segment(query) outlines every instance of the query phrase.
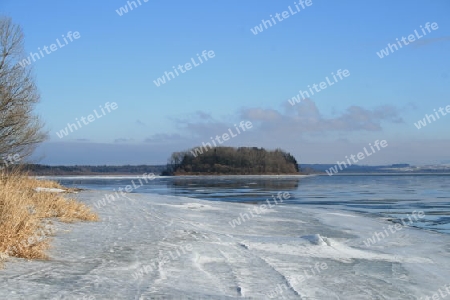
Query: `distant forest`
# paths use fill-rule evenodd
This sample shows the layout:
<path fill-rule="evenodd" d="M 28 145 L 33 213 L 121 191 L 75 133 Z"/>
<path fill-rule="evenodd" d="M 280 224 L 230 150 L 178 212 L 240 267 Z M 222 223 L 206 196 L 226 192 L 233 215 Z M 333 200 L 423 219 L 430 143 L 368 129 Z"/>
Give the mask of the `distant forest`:
<path fill-rule="evenodd" d="M 143 165 L 133 166 L 129 165 L 117 166 L 53 166 L 34 164 L 23 165 L 30 175 L 43 176 L 83 175 L 142 175 L 146 173 L 153 173 L 156 175 L 169 175 L 168 170 L 172 170 L 171 175 L 173 175 L 173 171 L 174 165 Z M 393 164 L 395 165 L 377 166 L 369 166 L 353 165 L 339 172 L 348 174 L 392 173 L 450 173 L 450 167 L 436 167 L 431 166 L 419 167 L 414 167 L 407 164 Z M 300 172 L 303 174 L 326 174 L 324 171 L 336 165 L 328 164 L 302 164 Z M 408 168 L 404 170 L 398 168 Z M 185 171 L 182 175 L 187 175 Z"/>
<path fill-rule="evenodd" d="M 153 173 L 157 175 L 161 174 L 167 167 L 163 165 L 152 166 L 146 165 L 130 166 L 132 165 L 116 166 L 53 166 L 34 164 L 29 164 L 24 166 L 25 170 L 29 172 L 30 175 L 51 176 L 62 175 L 141 175 L 147 173 Z"/>
<path fill-rule="evenodd" d="M 296 159 L 290 154 L 280 149 L 269 151 L 263 148 L 251 147 L 241 147 L 237 148 L 229 147 L 216 147 L 205 150 L 202 154 L 198 152 L 198 148 L 181 152 L 175 152 L 171 155 L 165 175 L 251 175 L 274 174 L 299 174 L 299 168 Z"/>

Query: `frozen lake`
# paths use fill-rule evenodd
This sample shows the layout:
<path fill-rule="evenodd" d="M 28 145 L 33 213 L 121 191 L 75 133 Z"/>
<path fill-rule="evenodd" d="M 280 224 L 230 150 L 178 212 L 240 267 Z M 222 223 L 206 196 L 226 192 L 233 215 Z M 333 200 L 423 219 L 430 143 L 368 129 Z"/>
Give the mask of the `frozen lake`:
<path fill-rule="evenodd" d="M 96 188 L 76 194 L 76 198 L 94 207 L 102 219 L 98 223 L 56 224 L 58 230 L 54 239 L 49 261 L 26 261 L 14 259 L 7 263 L 0 276 L 0 299 L 418 299 L 438 293 L 443 294 L 450 283 L 450 236 L 434 225 L 433 231 L 426 229 L 430 212 L 436 212 L 433 222 L 437 224 L 440 217 L 448 215 L 448 199 L 443 198 L 450 177 L 412 177 L 390 178 L 381 176 L 367 178 L 349 177 L 319 177 L 306 178 L 206 178 L 157 178 L 127 194 L 115 193 L 119 187 L 130 185 L 132 178 L 99 179 L 65 178 L 75 186 Z M 407 217 L 414 221 L 408 224 L 392 220 L 392 216 Z M 209 200 L 192 198 L 187 195 Z"/>
<path fill-rule="evenodd" d="M 297 176 L 249 176 L 161 177 L 146 181 L 141 187 L 135 178 L 134 183 L 139 188 L 133 188 L 132 193 L 155 193 L 165 195 L 174 195 L 214 201 L 241 202 L 264 202 L 279 191 L 288 192 L 292 196 L 283 203 L 290 205 L 298 205 L 315 208 L 328 208 L 352 211 L 376 217 L 386 217 L 398 222 L 414 211 L 423 211 L 426 216 L 418 221 L 412 222 L 411 226 L 450 234 L 450 174 L 436 175 L 391 175 L 367 175 L 313 176 L 309 177 Z M 117 178 L 105 177 L 55 177 L 64 185 L 76 187 L 108 191 L 117 190 L 131 184 L 132 177 L 121 177 Z"/>

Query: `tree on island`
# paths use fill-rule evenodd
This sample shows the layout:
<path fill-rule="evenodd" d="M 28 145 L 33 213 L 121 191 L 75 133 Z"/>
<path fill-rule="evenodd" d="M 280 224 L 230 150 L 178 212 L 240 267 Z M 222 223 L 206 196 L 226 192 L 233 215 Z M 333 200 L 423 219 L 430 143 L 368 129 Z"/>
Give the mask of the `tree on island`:
<path fill-rule="evenodd" d="M 299 174 L 299 168 L 296 160 L 291 154 L 279 149 L 269 151 L 263 148 L 251 147 L 241 147 L 237 148 L 231 147 L 215 147 L 200 155 L 195 155 L 193 151 L 189 150 L 180 152 L 174 152 L 169 159 L 166 170 L 163 174 L 170 175 L 200 175 L 204 174 L 213 175 L 251 175 L 274 174 Z"/>

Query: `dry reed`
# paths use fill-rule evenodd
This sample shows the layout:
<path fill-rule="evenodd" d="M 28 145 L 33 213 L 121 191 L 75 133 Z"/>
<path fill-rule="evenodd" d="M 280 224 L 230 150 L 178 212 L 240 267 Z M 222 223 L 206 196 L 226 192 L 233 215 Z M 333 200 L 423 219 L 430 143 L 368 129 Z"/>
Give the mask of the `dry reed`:
<path fill-rule="evenodd" d="M 72 199 L 65 199 L 62 193 L 42 192 L 37 192 L 35 189 L 39 187 L 46 188 L 55 188 L 64 189 L 57 182 L 38 180 L 28 176 L 20 171 L 16 170 L 14 171 L 0 171 L 0 262 L 9 256 L 31 259 L 47 259 L 46 251 L 50 246 L 49 241 L 53 231 L 52 218 L 65 222 L 84 221 L 98 221 L 98 215 L 90 210 L 85 204 Z"/>

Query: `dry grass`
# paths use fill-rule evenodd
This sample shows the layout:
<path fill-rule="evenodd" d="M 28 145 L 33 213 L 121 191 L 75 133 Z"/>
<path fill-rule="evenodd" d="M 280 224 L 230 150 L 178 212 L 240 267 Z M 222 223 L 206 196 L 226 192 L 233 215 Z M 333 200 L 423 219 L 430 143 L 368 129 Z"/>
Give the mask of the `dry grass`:
<path fill-rule="evenodd" d="M 47 259 L 46 251 L 49 247 L 49 238 L 52 234 L 51 218 L 56 218 L 63 222 L 86 221 L 97 221 L 99 217 L 84 204 L 72 199 L 65 199 L 62 194 L 46 192 L 36 192 L 35 188 L 40 187 L 65 189 L 55 182 L 37 180 L 17 171 L 6 173 L 0 171 L 0 262 L 5 255 L 31 259 Z"/>

